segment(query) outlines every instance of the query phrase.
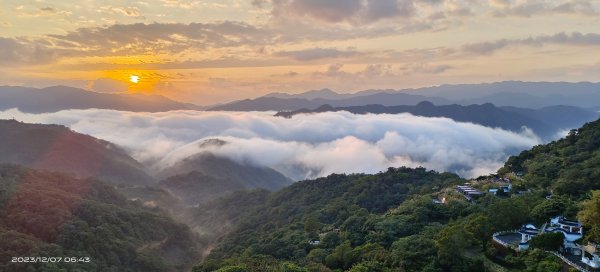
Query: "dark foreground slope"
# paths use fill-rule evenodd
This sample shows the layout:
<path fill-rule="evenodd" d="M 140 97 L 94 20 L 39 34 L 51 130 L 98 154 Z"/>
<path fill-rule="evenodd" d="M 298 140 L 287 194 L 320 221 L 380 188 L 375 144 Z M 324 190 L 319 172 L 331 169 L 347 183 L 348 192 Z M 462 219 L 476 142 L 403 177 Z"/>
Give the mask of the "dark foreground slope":
<path fill-rule="evenodd" d="M 229 222 L 237 224 L 202 265 L 196 268 L 197 271 L 209 271 L 232 263 L 226 259 L 236 256 L 248 256 L 251 260 L 237 260 L 241 262 L 262 262 L 262 266 L 246 270 L 259 269 L 271 269 L 282 264 L 281 261 L 294 262 L 303 266 L 321 267 L 323 269 L 348 269 L 352 264 L 333 261 L 327 265 L 325 259 L 337 247 L 346 243 L 353 246 L 365 245 L 367 241 L 378 250 L 385 250 L 382 246 L 374 245 L 375 240 L 390 247 L 394 237 L 403 236 L 418 233 L 423 224 L 414 220 L 413 216 L 431 216 L 431 220 L 446 222 L 451 214 L 460 210 L 438 212 L 421 211 L 422 215 L 414 214 L 400 218 L 386 218 L 385 212 L 399 205 L 416 194 L 425 194 L 427 203 L 431 203 L 431 198 L 428 194 L 450 185 L 462 182 L 456 175 L 447 173 L 441 174 L 421 168 L 415 169 L 402 168 L 396 169 L 390 168 L 387 172 L 374 175 L 331 175 L 325 178 L 298 182 L 266 197 L 264 192 L 253 192 L 223 199 L 210 203 L 211 207 L 199 207 L 195 215 L 196 222 Z M 311 240 L 323 240 L 322 246 L 315 246 L 307 243 Z M 235 211 L 241 207 L 245 210 L 244 215 Z M 218 212 L 210 211 L 212 207 L 223 209 Z M 346 232 L 352 230 L 352 234 L 343 234 L 340 229 Z M 267 198 L 263 203 L 255 200 Z M 232 201 L 238 205 L 232 206 Z"/>
<path fill-rule="evenodd" d="M 51 172 L 31 170 L 11 165 L 0 165 L 0 271 L 183 271 L 192 263 L 198 260 L 199 244 L 197 239 L 187 227 L 175 222 L 159 212 L 126 200 L 111 187 L 93 179 L 78 179 L 67 175 Z M 25 257 L 28 256 L 76 257 L 78 261 L 74 263 L 61 262 L 53 263 L 11 263 L 11 257 Z"/>
<path fill-rule="evenodd" d="M 72 173 L 82 177 L 96 177 L 108 181 L 121 184 L 136 185 L 150 184 L 153 180 L 145 171 L 143 166 L 133 159 L 123 150 L 114 144 L 86 135 L 74 132 L 64 126 L 21 123 L 13 120 L 0 120 L 0 163 L 11 163 L 23 165 L 33 168 Z"/>

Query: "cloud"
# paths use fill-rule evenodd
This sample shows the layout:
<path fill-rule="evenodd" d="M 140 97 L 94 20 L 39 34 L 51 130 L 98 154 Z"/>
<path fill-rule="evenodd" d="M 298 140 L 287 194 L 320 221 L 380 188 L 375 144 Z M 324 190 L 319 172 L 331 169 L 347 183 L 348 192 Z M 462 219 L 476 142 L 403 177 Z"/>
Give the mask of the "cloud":
<path fill-rule="evenodd" d="M 127 92 L 128 90 L 128 84 L 122 81 L 112 79 L 108 78 L 99 78 L 89 83 L 88 88 L 90 90 L 98 92 L 111 93 L 118 93 Z"/>
<path fill-rule="evenodd" d="M 104 27 L 80 28 L 63 35 L 56 34 L 37 37 L 6 38 L 0 37 L 0 45 L 3 50 L 0 54 L 0 63 L 44 64 L 62 58 L 76 57 L 109 56 L 126 56 L 148 54 L 156 55 L 168 53 L 177 55 L 187 50 L 198 50 L 210 48 L 218 48 L 263 45 L 276 42 L 277 38 L 270 29 L 256 27 L 246 23 L 226 21 L 214 23 L 192 23 L 188 24 L 174 23 L 129 24 L 125 25 L 119 24 Z M 135 16 L 135 10 L 121 10 L 125 13 Z"/>
<path fill-rule="evenodd" d="M 368 0 L 366 6 L 365 17 L 370 21 L 375 21 L 386 18 L 401 17 L 409 17 L 415 14 L 415 9 L 412 2 L 413 1 L 384 0 Z"/>
<path fill-rule="evenodd" d="M 136 113 L 105 110 L 72 110 L 46 114 L 27 114 L 12 110 L 0 112 L 0 118 L 15 118 L 26 122 L 63 124 L 76 131 L 113 142 L 126 148 L 135 158 L 156 169 L 167 166 L 196 153 L 206 151 L 244 163 L 272 167 L 295 179 L 310 178 L 341 172 L 350 173 L 356 172 L 375 173 L 391 166 L 421 166 L 440 171 L 451 171 L 469 177 L 493 172 L 499 168 L 508 156 L 540 143 L 539 139 L 529 131 L 518 133 L 467 123 L 461 123 L 445 118 L 432 118 L 418 117 L 408 114 L 356 115 L 345 112 L 331 112 L 312 115 L 297 115 L 290 119 L 278 118 L 267 112 L 212 112 L 178 111 L 158 113 Z M 214 138 L 225 140 L 227 144 L 219 147 L 200 144 L 206 140 Z"/>
<path fill-rule="evenodd" d="M 142 16 L 138 8 L 136 7 L 119 7 L 107 6 L 104 6 L 100 7 L 100 10 L 108 13 L 112 15 L 116 15 L 115 14 L 131 17 L 141 18 Z"/>
<path fill-rule="evenodd" d="M 29 64 L 46 63 L 55 59 L 57 54 L 56 50 L 49 49 L 46 43 L 14 38 L 8 38 L 0 37 L 0 55 L 0 63 L 6 64 Z"/>
<path fill-rule="evenodd" d="M 579 14 L 591 16 L 598 15 L 598 11 L 595 8 L 590 2 L 584 1 L 574 1 L 572 2 L 564 3 L 554 7 L 552 10 L 557 13 L 572 14 Z"/>
<path fill-rule="evenodd" d="M 543 35 L 521 39 L 504 39 L 488 42 L 466 44 L 461 48 L 465 52 L 477 54 L 488 55 L 510 46 L 542 46 L 548 44 L 568 45 L 577 46 L 600 46 L 600 34 L 594 33 L 589 33 L 585 34 L 578 32 L 573 32 L 569 34 L 567 33 L 562 32 L 552 35 Z"/>
<path fill-rule="evenodd" d="M 384 19 L 401 17 L 406 18 L 412 17 L 415 13 L 415 6 L 413 1 L 409 0 L 306 0 L 271 0 L 273 8 L 272 14 L 275 18 L 284 19 L 296 18 L 298 19 L 309 18 L 328 23 L 339 23 L 344 22 L 356 24 L 372 23 Z M 265 1 L 261 1 L 261 6 L 265 4 Z"/>
<path fill-rule="evenodd" d="M 531 17 L 535 15 L 571 14 L 574 15 L 595 16 L 599 13 L 589 1 L 569 1 L 565 3 L 558 2 L 538 1 L 518 1 L 514 3 L 508 0 L 490 0 L 491 7 L 498 8 L 491 13 L 497 17 L 504 17 L 508 16 L 519 17 Z"/>
<path fill-rule="evenodd" d="M 416 63 L 418 64 L 412 64 L 406 65 L 400 68 L 400 70 L 405 72 L 402 74 L 408 75 L 417 73 L 424 74 L 440 74 L 454 68 L 454 67 L 449 65 L 443 64 L 437 65 L 433 65 L 421 63 Z"/>
<path fill-rule="evenodd" d="M 307 15 L 313 18 L 331 22 L 338 22 L 346 20 L 359 12 L 362 8 L 362 0 L 345 0 L 341 1 L 337 0 L 292 0 L 291 2 L 287 3 L 289 11 L 299 15 Z M 285 1 L 278 1 L 277 4 L 284 2 Z"/>
<path fill-rule="evenodd" d="M 295 60 L 302 61 L 308 61 L 324 59 L 337 58 L 343 58 L 355 56 L 359 54 L 358 52 L 354 51 L 343 51 L 333 48 L 318 48 L 313 48 L 301 50 L 293 51 L 282 51 L 274 53 L 274 56 L 290 58 Z"/>

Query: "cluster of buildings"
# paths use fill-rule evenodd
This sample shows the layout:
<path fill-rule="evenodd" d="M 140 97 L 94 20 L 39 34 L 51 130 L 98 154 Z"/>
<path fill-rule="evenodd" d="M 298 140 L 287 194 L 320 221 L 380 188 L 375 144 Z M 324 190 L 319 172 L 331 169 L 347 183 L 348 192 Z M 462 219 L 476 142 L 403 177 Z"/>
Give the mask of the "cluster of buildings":
<path fill-rule="evenodd" d="M 464 196 L 468 201 L 472 201 L 473 199 L 481 196 L 485 194 L 484 193 L 478 190 L 473 188 L 469 185 L 467 184 L 463 184 L 465 185 L 460 185 L 456 187 L 456 190 Z"/>
<path fill-rule="evenodd" d="M 512 190 L 512 185 L 509 179 L 496 176 L 489 179 L 483 181 L 483 182 L 491 184 L 493 188 L 489 188 L 487 192 L 493 195 L 506 194 L 510 193 Z M 485 193 L 479 190 L 472 187 L 468 182 L 462 185 L 456 186 L 456 191 L 460 193 L 469 201 L 471 201 L 476 198 L 484 195 Z"/>
<path fill-rule="evenodd" d="M 581 223 L 577 221 L 567 219 L 561 215 L 550 219 L 550 221 L 544 224 L 539 228 L 532 224 L 523 225 L 519 230 L 510 232 L 503 232 L 494 234 L 493 240 L 505 246 L 514 247 L 519 251 L 521 251 L 529 249 L 529 242 L 536 236 L 545 233 L 560 233 L 564 235 L 563 244 L 561 248 L 561 254 L 567 259 L 575 262 L 575 265 L 583 265 L 595 270 L 600 268 L 600 254 L 598 245 L 591 243 L 585 246 L 577 244 L 584 235 L 583 227 Z M 520 240 L 518 238 L 520 234 Z"/>

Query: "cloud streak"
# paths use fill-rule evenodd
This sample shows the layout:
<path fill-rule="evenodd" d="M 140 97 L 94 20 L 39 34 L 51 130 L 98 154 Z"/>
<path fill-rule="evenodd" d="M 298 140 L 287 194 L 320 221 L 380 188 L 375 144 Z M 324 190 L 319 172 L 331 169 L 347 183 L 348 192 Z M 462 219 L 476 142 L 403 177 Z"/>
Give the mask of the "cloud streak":
<path fill-rule="evenodd" d="M 15 118 L 26 122 L 63 124 L 76 131 L 113 142 L 126 148 L 136 158 L 157 171 L 194 154 L 206 151 L 244 163 L 271 167 L 295 179 L 312 178 L 333 173 L 375 173 L 392 166 L 421 166 L 440 171 L 451 171 L 467 177 L 471 177 L 492 172 L 501 166 L 507 156 L 540 143 L 539 138 L 527 131 L 519 134 L 468 123 L 459 123 L 447 118 L 429 118 L 413 116 L 409 114 L 356 115 L 345 112 L 333 112 L 310 115 L 297 115 L 290 119 L 273 117 L 272 113 L 258 112 L 213 112 L 179 111 L 156 113 L 137 113 L 106 110 L 71 110 L 45 114 L 26 114 L 13 109 L 0 113 L 0 118 Z M 222 146 L 201 145 L 206 139 L 220 138 L 228 143 Z"/>
<path fill-rule="evenodd" d="M 551 35 L 543 35 L 521 39 L 502 39 L 494 41 L 478 43 L 467 44 L 462 47 L 463 51 L 465 52 L 484 55 L 488 55 L 505 48 L 512 46 L 542 46 L 548 44 L 568 45 L 575 46 L 600 46 L 600 34 L 594 33 L 586 33 L 586 34 L 578 32 L 568 33 L 561 32 Z"/>
<path fill-rule="evenodd" d="M 345 51 L 339 50 L 335 48 L 321 48 L 317 47 L 308 49 L 291 51 L 284 51 L 276 52 L 273 56 L 290 58 L 299 61 L 308 61 L 324 59 L 339 58 L 344 58 L 358 55 L 359 53 L 355 51 Z"/>

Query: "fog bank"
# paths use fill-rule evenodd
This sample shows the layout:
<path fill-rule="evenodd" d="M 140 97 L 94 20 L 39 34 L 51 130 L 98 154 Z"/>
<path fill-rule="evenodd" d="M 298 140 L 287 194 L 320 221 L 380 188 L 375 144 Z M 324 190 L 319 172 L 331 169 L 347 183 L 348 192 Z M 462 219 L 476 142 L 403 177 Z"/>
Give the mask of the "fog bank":
<path fill-rule="evenodd" d="M 376 173 L 389 167 L 408 166 L 413 167 L 422 166 L 432 170 L 453 172 L 465 177 L 472 177 L 496 171 L 504 162 L 509 154 L 515 154 L 541 142 L 528 128 L 519 133 L 467 123 L 459 123 L 447 118 L 430 118 L 403 114 L 357 115 L 346 112 L 330 112 L 308 115 L 297 115 L 290 119 L 275 117 L 269 112 L 222 112 L 176 111 L 156 113 L 127 112 L 110 110 L 70 110 L 44 114 L 29 114 L 13 109 L 0 112 L 0 119 L 14 118 L 20 121 L 33 123 L 62 124 L 75 131 L 113 142 L 125 148 L 135 158 L 155 170 L 167 167 L 182 159 L 199 152 L 206 151 L 241 162 L 273 168 L 294 179 L 312 178 L 333 173 Z M 206 140 L 215 138 L 227 141 L 226 145 L 213 145 L 201 144 Z"/>

